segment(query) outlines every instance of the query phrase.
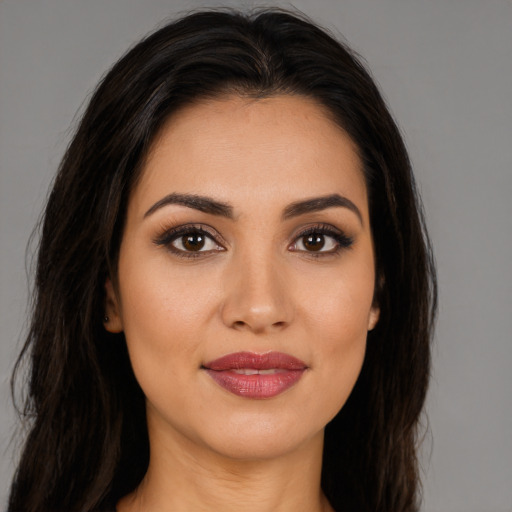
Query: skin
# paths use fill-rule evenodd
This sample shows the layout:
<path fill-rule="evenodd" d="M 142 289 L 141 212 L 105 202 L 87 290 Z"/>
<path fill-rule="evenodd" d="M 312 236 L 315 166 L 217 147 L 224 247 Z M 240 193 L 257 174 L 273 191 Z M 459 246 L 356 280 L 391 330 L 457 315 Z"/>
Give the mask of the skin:
<path fill-rule="evenodd" d="M 106 308 L 109 319 L 105 326 L 111 332 L 124 331 L 134 371 L 146 397 L 148 428 L 151 449 L 149 470 L 138 489 L 118 503 L 118 511 L 225 510 L 263 511 L 332 510 L 319 488 L 324 428 L 345 403 L 357 379 L 364 359 L 367 333 L 378 322 L 379 308 L 373 303 L 375 266 L 366 187 L 355 145 L 315 101 L 299 96 L 279 96 L 260 100 L 232 97 L 200 102 L 179 111 L 162 128 L 145 163 L 142 176 L 130 199 L 120 253 L 116 289 L 108 279 Z M 204 363 L 239 350 L 260 353 L 275 351 L 287 353 L 305 362 L 308 368 L 295 385 L 273 398 L 251 399 L 226 392 L 201 367 Z M 165 230 L 189 224 L 206 226 L 214 236 L 195 257 L 185 258 L 181 237 L 161 244 Z M 231 205 L 232 219 L 178 204 L 153 206 L 169 194 L 195 194 Z M 333 206 L 284 218 L 283 213 L 291 203 L 336 194 L 343 196 L 357 207 Z M 310 250 L 300 232 L 314 226 L 325 245 L 318 251 Z M 322 225 L 334 226 L 352 240 L 350 247 L 339 247 L 332 236 L 320 233 Z"/>

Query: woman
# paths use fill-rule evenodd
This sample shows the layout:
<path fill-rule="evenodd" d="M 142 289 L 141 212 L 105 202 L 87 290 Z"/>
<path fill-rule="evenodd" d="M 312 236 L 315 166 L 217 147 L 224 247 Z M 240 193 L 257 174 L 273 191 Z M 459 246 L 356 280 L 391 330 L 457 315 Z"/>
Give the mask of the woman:
<path fill-rule="evenodd" d="M 429 376 L 430 342 L 435 306 L 434 269 L 410 166 L 402 139 L 374 83 L 351 51 L 305 19 L 278 10 L 248 16 L 231 12 L 199 12 L 159 29 L 128 52 L 108 73 L 96 91 L 63 160 L 48 201 L 42 225 L 32 325 L 23 353 L 31 357 L 31 375 L 25 413 L 32 423 L 11 490 L 9 511 L 264 510 L 417 511 L 419 482 L 416 455 L 418 428 Z"/>

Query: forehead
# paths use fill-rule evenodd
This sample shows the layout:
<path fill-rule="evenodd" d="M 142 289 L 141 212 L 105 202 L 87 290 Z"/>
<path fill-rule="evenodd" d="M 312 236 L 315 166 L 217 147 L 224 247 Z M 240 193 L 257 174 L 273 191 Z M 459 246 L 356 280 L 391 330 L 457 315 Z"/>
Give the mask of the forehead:
<path fill-rule="evenodd" d="M 334 193 L 351 194 L 360 204 L 361 209 L 366 210 L 366 190 L 361 163 L 356 146 L 350 138 L 331 118 L 327 111 L 314 100 L 301 96 L 284 95 L 262 99 L 252 99 L 235 96 L 199 102 L 184 108 L 172 115 L 155 139 L 145 163 L 142 174 L 132 199 L 142 207 L 168 193 L 200 193 L 230 202 L 248 206 L 257 198 L 260 204 L 279 196 L 283 202 L 296 200 L 302 197 L 320 196 Z"/>

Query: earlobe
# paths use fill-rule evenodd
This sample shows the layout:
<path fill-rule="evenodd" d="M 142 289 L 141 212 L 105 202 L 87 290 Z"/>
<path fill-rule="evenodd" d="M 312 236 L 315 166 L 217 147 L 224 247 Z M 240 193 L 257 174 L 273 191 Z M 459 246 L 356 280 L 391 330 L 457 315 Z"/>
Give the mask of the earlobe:
<path fill-rule="evenodd" d="M 103 320 L 104 326 L 107 331 L 113 333 L 118 333 L 123 331 L 123 325 L 120 311 L 118 298 L 113 285 L 111 279 L 107 277 L 105 284 L 105 314 Z"/>
<path fill-rule="evenodd" d="M 368 331 L 373 330 L 377 324 L 379 320 L 380 316 L 379 297 L 381 297 L 384 286 L 385 281 L 383 273 L 377 273 L 377 276 L 375 285 L 373 301 L 368 320 Z"/>
<path fill-rule="evenodd" d="M 368 331 L 372 331 L 378 322 L 380 315 L 380 308 L 376 306 L 373 306 L 370 311 L 368 322 Z"/>

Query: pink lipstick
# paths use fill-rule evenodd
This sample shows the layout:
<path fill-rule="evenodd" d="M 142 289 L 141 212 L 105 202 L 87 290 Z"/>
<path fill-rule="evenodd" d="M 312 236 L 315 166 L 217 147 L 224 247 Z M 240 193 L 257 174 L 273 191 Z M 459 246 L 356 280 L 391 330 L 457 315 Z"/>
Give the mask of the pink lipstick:
<path fill-rule="evenodd" d="M 246 352 L 239 352 L 230 354 L 204 364 L 203 368 L 215 382 L 228 391 L 239 396 L 255 399 L 261 399 L 270 398 L 280 394 L 298 382 L 307 368 L 304 362 L 287 354 L 276 352 L 261 354 Z"/>

